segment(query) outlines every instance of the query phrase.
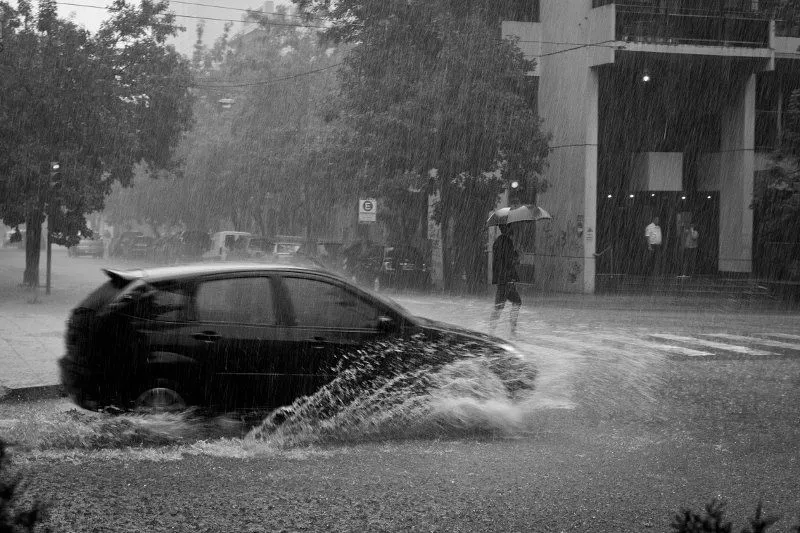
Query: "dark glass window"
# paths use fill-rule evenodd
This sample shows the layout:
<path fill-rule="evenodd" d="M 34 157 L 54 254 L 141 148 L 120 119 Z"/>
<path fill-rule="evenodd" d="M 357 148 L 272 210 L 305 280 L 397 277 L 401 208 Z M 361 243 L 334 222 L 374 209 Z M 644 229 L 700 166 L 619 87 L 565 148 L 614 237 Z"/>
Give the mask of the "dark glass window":
<path fill-rule="evenodd" d="M 187 291 L 183 287 L 177 286 L 171 286 L 169 287 L 160 287 L 148 297 L 149 302 L 147 318 L 154 320 L 171 322 L 185 320 L 187 307 L 188 297 Z"/>
<path fill-rule="evenodd" d="M 328 328 L 359 329 L 376 329 L 380 312 L 374 305 L 342 287 L 322 281 L 309 279 L 288 277 L 284 281 L 288 293 L 293 307 L 296 326 Z"/>
<path fill-rule="evenodd" d="M 276 325 L 273 294 L 270 278 L 266 277 L 244 277 L 226 279 L 212 280 L 204 282 L 199 286 L 196 296 L 196 308 L 197 320 L 203 322 L 233 323 L 267 325 Z"/>

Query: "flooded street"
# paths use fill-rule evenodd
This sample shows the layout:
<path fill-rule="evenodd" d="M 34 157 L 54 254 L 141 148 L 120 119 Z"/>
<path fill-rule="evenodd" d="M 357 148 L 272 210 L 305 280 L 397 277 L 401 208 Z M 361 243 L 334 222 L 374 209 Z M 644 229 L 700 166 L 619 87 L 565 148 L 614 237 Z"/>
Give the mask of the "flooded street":
<path fill-rule="evenodd" d="M 534 393 L 510 400 L 476 367 L 448 367 L 425 379 L 431 387 L 420 395 L 405 385 L 365 390 L 331 411 L 340 395 L 309 402 L 285 428 L 266 433 L 235 424 L 201 428 L 182 422 L 132 419 L 128 426 L 108 415 L 78 416 L 68 402 L 51 400 L 29 404 L 0 404 L 5 434 L 20 440 L 20 464 L 31 473 L 31 490 L 52 500 L 54 522 L 71 531 L 167 530 L 214 531 L 222 527 L 246 530 L 416 531 L 513 530 L 560 531 L 664 531 L 680 506 L 699 508 L 716 495 L 728 500 L 730 520 L 743 521 L 762 498 L 767 509 L 782 509 L 787 519 L 798 514 L 796 495 L 798 425 L 787 422 L 800 419 L 800 341 L 794 331 L 796 315 L 777 312 L 678 309 L 671 300 L 567 300 L 543 296 L 522 308 L 516 346 L 538 369 Z M 488 328 L 489 299 L 396 294 L 396 299 L 414 313 L 480 330 Z M 59 301 L 69 304 L 71 287 L 79 287 L 104 261 L 56 256 L 60 279 L 50 302 L 15 304 L 35 317 L 61 313 Z M 4 255 L 6 269 L 16 268 L 13 256 Z M 623 305 L 645 306 L 634 314 Z M 497 333 L 505 336 L 503 314 Z M 424 377 L 410 375 L 410 386 Z"/>

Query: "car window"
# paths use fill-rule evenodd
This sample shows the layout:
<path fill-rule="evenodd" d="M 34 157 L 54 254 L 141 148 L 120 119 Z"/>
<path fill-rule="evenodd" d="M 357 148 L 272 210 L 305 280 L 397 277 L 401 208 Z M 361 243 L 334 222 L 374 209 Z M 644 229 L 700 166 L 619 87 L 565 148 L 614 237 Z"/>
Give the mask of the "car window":
<path fill-rule="evenodd" d="M 182 321 L 186 319 L 188 296 L 188 292 L 185 286 L 171 285 L 154 287 L 152 292 L 146 297 L 146 301 L 142 302 L 145 305 L 137 306 L 137 316 L 151 320 L 170 322 Z"/>
<path fill-rule="evenodd" d="M 284 281 L 294 311 L 295 325 L 331 328 L 364 329 L 373 329 L 377 327 L 379 308 L 355 294 L 339 286 L 319 280 L 291 277 L 286 277 Z"/>
<path fill-rule="evenodd" d="M 204 281 L 199 285 L 196 296 L 196 312 L 197 320 L 205 322 L 237 323 L 267 325 L 272 325 L 276 324 L 272 286 L 268 277 L 246 277 Z"/>

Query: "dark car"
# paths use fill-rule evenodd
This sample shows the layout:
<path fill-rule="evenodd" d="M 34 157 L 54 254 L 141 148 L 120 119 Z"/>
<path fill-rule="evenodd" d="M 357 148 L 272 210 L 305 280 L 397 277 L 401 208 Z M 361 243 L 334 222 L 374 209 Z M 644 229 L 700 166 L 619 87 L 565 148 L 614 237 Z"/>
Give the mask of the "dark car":
<path fill-rule="evenodd" d="M 394 247 L 385 247 L 384 255 L 380 273 L 380 287 L 385 288 L 406 289 L 427 290 L 430 285 L 430 274 L 427 263 L 422 253 L 416 248 L 409 246 L 398 246 Z"/>
<path fill-rule="evenodd" d="M 119 237 L 112 240 L 109 251 L 111 256 L 127 257 L 131 246 L 135 239 L 143 235 L 143 233 L 139 231 L 128 231 L 122 233 Z"/>
<path fill-rule="evenodd" d="M 82 238 L 77 244 L 68 248 L 68 254 L 70 257 L 91 256 L 98 258 L 104 258 L 104 244 L 102 239 L 88 238 Z"/>
<path fill-rule="evenodd" d="M 129 246 L 125 255 L 126 257 L 140 259 L 147 259 L 153 257 L 155 238 L 144 236 L 139 236 L 134 239 Z"/>
<path fill-rule="evenodd" d="M 212 242 L 210 236 L 205 232 L 197 230 L 188 230 L 181 233 L 180 237 L 181 245 L 181 254 L 180 258 L 183 260 L 198 261 L 202 258 L 203 253 L 207 252 L 211 247 Z"/>
<path fill-rule="evenodd" d="M 313 392 L 333 378 L 332 370 L 343 355 L 382 339 L 424 338 L 437 342 L 476 346 L 521 365 L 522 358 L 514 348 L 500 339 L 413 316 L 392 301 L 367 292 L 339 277 L 321 270 L 280 265 L 214 263 L 125 271 L 104 270 L 109 279 L 74 309 L 67 322 L 66 354 L 60 361 L 62 383 L 75 402 L 84 408 L 95 409 L 112 406 L 124 409 L 137 407 L 167 409 L 195 405 L 228 410 L 284 405 Z"/>

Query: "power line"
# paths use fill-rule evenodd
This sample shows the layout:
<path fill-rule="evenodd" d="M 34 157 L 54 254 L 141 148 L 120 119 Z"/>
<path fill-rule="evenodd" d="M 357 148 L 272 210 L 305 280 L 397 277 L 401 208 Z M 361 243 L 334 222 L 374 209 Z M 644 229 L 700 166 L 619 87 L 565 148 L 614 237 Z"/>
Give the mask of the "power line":
<path fill-rule="evenodd" d="M 612 47 L 605 44 L 612 41 L 608 40 L 602 42 L 581 44 L 570 48 L 558 51 L 538 55 L 537 57 L 545 57 L 576 50 L 589 47 L 599 46 Z M 559 43 L 551 43 L 554 44 L 561 44 Z M 617 48 L 615 45 L 613 48 Z"/>
<path fill-rule="evenodd" d="M 184 15 L 170 13 L 177 18 L 218 21 L 235 23 L 250 24 L 259 24 L 269 26 L 279 26 L 286 27 L 307 28 L 324 29 L 324 26 L 274 22 L 270 21 L 251 21 L 202 16 Z M 69 2 L 57 2 L 57 5 L 80 7 L 96 9 L 100 9 L 111 12 L 114 12 L 107 7 Z"/>
<path fill-rule="evenodd" d="M 336 67 L 342 64 L 341 62 L 324 67 L 280 78 L 275 78 L 267 80 L 260 80 L 249 82 L 223 84 L 203 83 L 199 83 L 188 85 L 191 87 L 211 89 L 222 88 L 232 88 L 265 85 L 269 85 L 280 82 L 295 79 L 328 70 Z"/>
<path fill-rule="evenodd" d="M 258 10 L 237 8 L 224 6 L 219 5 L 185 1 L 181 0 L 170 0 L 170 4 L 178 4 L 194 6 L 208 7 L 240 12 L 249 13 L 249 12 L 260 13 L 268 15 L 273 15 L 297 18 L 303 18 L 303 15 L 290 13 L 272 12 L 259 12 Z M 312 20 L 324 20 L 318 17 L 311 17 Z"/>

